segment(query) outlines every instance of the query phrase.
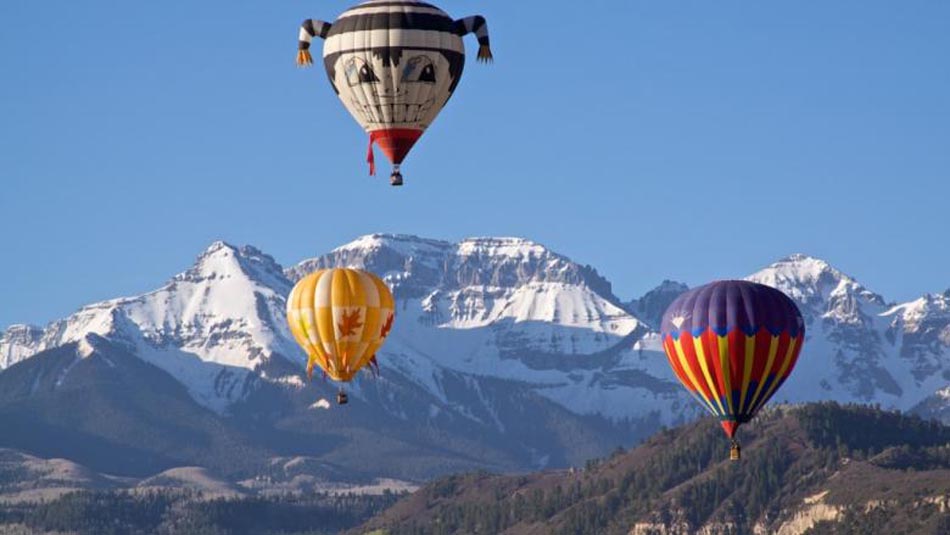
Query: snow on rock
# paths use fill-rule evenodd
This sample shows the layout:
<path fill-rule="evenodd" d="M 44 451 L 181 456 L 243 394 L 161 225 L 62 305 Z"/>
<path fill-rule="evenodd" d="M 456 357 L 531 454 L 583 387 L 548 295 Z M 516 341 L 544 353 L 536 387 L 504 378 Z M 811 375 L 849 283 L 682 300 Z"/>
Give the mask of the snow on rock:
<path fill-rule="evenodd" d="M 639 320 L 623 309 L 611 292 L 609 283 L 592 270 L 531 241 L 517 238 L 470 238 L 455 244 L 400 235 L 377 235 L 360 238 L 323 256 L 303 262 L 286 271 L 293 280 L 313 270 L 337 266 L 367 269 L 381 275 L 393 288 L 397 303 L 397 321 L 381 355 L 383 367 L 394 367 L 444 402 L 448 396 L 443 390 L 441 377 L 445 369 L 478 377 L 492 377 L 530 385 L 540 394 L 578 413 L 597 413 L 616 419 L 637 417 L 642 408 L 620 402 L 624 392 L 615 379 L 608 396 L 595 393 L 635 341 L 631 339 L 649 332 Z M 625 366 L 643 367 L 639 359 L 627 360 Z M 650 397 L 650 392 L 638 387 L 635 396 Z M 671 384 L 666 370 L 657 382 Z M 578 367 L 591 370 L 586 375 L 574 373 Z M 654 357 L 661 357 L 658 346 L 651 348 Z"/>
<path fill-rule="evenodd" d="M 781 260 L 746 278 L 749 280 L 780 289 L 798 303 L 807 319 L 809 313 L 819 312 L 819 318 L 832 320 L 837 323 L 866 325 L 867 317 L 864 312 L 881 313 L 885 305 L 883 298 L 860 285 L 857 281 L 832 267 L 825 261 L 802 254 L 795 254 Z"/>
<path fill-rule="evenodd" d="M 34 348 L 40 344 L 43 336 L 43 329 L 29 325 L 18 325 L 11 325 L 7 330 L 0 335 L 0 371 L 30 356 L 36 352 Z"/>

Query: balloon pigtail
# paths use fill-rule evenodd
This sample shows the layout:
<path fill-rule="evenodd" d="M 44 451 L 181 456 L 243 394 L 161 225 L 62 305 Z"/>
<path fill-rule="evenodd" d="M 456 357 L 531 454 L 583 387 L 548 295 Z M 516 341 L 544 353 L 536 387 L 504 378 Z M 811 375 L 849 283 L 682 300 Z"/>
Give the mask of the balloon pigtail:
<path fill-rule="evenodd" d="M 297 65 L 301 67 L 306 67 L 313 64 L 312 56 L 309 50 L 312 42 L 313 38 L 318 37 L 322 39 L 326 38 L 332 26 L 331 24 L 324 21 L 313 19 L 307 19 L 302 24 L 299 31 L 298 44 L 298 52 L 296 60 Z"/>
<path fill-rule="evenodd" d="M 374 141 L 372 135 L 370 135 L 368 148 L 367 155 L 367 162 L 369 166 L 369 176 L 375 176 L 376 173 L 375 158 L 373 147 L 373 143 Z"/>
<path fill-rule="evenodd" d="M 309 360 L 307 366 L 306 370 L 308 381 L 312 381 L 313 372 L 314 366 L 314 360 Z"/>
<path fill-rule="evenodd" d="M 370 368 L 375 378 L 380 378 L 380 369 L 377 358 L 374 354 L 369 360 Z"/>
<path fill-rule="evenodd" d="M 493 61 L 493 56 L 490 46 L 490 38 L 486 19 L 482 16 L 476 15 L 455 21 L 454 26 L 455 33 L 462 36 L 472 33 L 476 35 L 479 45 L 477 60 L 484 63 L 489 63 Z"/>

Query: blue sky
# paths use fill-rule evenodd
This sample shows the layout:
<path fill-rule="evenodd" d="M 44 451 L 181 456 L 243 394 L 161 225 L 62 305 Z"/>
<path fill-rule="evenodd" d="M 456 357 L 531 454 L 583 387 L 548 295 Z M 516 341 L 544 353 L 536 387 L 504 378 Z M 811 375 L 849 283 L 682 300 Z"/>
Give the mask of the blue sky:
<path fill-rule="evenodd" d="M 386 185 L 386 176 L 366 177 L 364 134 L 337 101 L 321 69 L 299 70 L 293 66 L 298 25 L 305 17 L 331 19 L 353 2 L 111 1 L 5 0 L 0 4 L 0 167 L 0 293 L 0 327 L 17 322 L 46 323 L 92 301 L 148 291 L 183 269 L 214 239 L 255 244 L 286 265 L 372 232 L 401 232 L 451 240 L 474 235 L 526 236 L 602 271 L 622 298 L 636 297 L 666 277 L 696 284 L 712 279 L 743 276 L 792 251 L 824 258 L 890 299 L 901 300 L 950 287 L 950 20 L 950 2 L 853 0 L 791 2 L 685 1 L 443 1 L 439 4 L 456 18 L 480 12 L 490 20 L 496 63 L 489 68 L 470 61 L 476 45 L 469 37 L 470 62 L 456 95 L 404 164 L 407 186 L 398 191 Z"/>

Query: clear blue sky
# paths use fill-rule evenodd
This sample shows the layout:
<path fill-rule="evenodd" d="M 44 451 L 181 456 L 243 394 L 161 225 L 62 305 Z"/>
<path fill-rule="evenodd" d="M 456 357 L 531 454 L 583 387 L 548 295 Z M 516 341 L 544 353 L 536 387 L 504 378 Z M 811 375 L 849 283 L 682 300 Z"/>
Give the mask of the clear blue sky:
<path fill-rule="evenodd" d="M 892 300 L 950 288 L 950 1 L 848 0 L 791 2 L 530 0 L 485 2 L 441 0 L 440 5 L 455 17 L 484 13 L 490 24 L 497 63 L 488 68 L 470 61 L 458 92 L 403 166 L 408 185 L 399 191 L 365 175 L 365 136 L 339 104 L 321 69 L 299 70 L 293 66 L 298 24 L 307 16 L 332 20 L 352 1 L 249 1 L 3 0 L 0 4 L 0 290 L 0 327 L 17 322 L 46 323 L 92 301 L 148 291 L 183 269 L 214 239 L 255 244 L 286 265 L 372 232 L 401 232 L 452 240 L 473 235 L 513 235 L 531 238 L 605 273 L 621 298 L 635 297 L 668 276 L 691 284 L 745 274 L 794 251 L 825 258 Z"/>

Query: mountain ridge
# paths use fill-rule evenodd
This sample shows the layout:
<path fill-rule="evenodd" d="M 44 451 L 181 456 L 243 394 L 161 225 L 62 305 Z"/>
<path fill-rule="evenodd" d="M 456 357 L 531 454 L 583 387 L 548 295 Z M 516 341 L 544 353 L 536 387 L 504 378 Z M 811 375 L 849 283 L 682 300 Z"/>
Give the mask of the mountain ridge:
<path fill-rule="evenodd" d="M 13 326 L 0 336 L 0 380 L 19 363 L 37 378 L 46 365 L 29 361 L 35 355 L 97 335 L 182 384 L 197 405 L 241 426 L 324 426 L 326 418 L 360 436 L 373 437 L 372 427 L 398 430 L 399 441 L 377 440 L 387 448 L 413 447 L 438 456 L 444 469 L 428 470 L 422 461 L 403 473 L 378 465 L 380 476 L 414 479 L 478 464 L 493 469 L 534 469 L 576 463 L 665 426 L 677 425 L 699 416 L 699 409 L 681 388 L 669 368 L 653 323 L 685 286 L 668 280 L 636 301 L 622 302 L 599 272 L 528 240 L 517 238 L 471 238 L 454 243 L 405 235 L 373 234 L 286 268 L 258 248 L 214 242 L 184 271 L 150 293 L 91 304 L 45 327 Z M 849 276 L 818 258 L 796 253 L 751 274 L 748 279 L 777 286 L 798 302 L 806 319 L 808 339 L 796 370 L 775 400 L 797 402 L 824 400 L 870 403 L 950 419 L 950 397 L 941 394 L 950 384 L 950 294 L 931 294 L 907 303 L 890 303 Z M 288 333 L 284 319 L 284 299 L 296 279 L 313 269 L 347 266 L 373 270 L 393 287 L 397 303 L 397 323 L 381 354 L 382 378 L 361 377 L 346 387 L 353 400 L 352 420 L 341 420 L 314 402 L 331 396 L 331 385 L 303 380 L 304 355 Z M 332 450 L 348 441 L 319 434 L 325 457 L 342 470 L 362 475 L 358 458 Z M 423 446 L 434 433 L 457 441 L 442 454 Z M 296 454 L 284 444 L 274 454 Z"/>

